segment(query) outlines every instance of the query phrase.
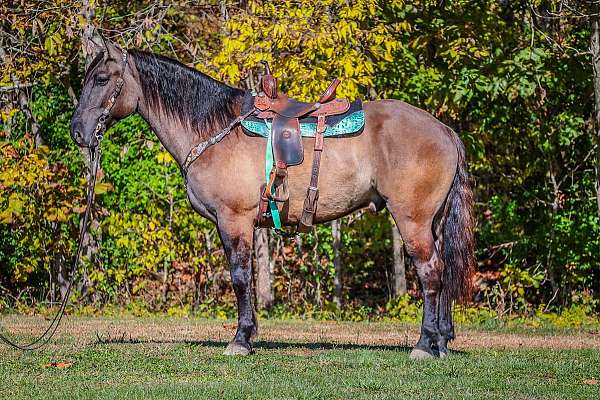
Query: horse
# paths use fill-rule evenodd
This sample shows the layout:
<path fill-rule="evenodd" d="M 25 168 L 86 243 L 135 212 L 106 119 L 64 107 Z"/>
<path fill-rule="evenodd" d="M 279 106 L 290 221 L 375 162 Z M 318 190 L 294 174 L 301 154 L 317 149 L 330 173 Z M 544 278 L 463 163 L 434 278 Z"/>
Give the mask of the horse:
<path fill-rule="evenodd" d="M 453 304 L 470 299 L 475 262 L 473 199 L 464 146 L 456 133 L 427 112 L 398 100 L 388 99 L 364 102 L 365 125 L 362 134 L 346 138 L 325 139 L 321 168 L 319 204 L 314 223 L 323 223 L 337 219 L 363 208 L 388 209 L 404 241 L 406 250 L 416 268 L 424 300 L 420 337 L 409 355 L 413 359 L 444 357 L 449 353 L 448 344 L 455 336 L 452 314 Z M 93 37 L 84 44 L 91 59 L 71 125 L 71 137 L 81 147 L 99 147 L 101 126 L 108 128 L 115 122 L 136 113 L 145 119 L 167 151 L 182 166 L 190 149 L 211 137 L 239 116 L 245 91 L 218 81 L 173 59 L 134 49 L 125 50 L 110 41 Z M 221 142 L 208 148 L 189 168 L 186 173 L 187 193 L 192 208 L 201 215 L 215 223 L 226 255 L 237 303 L 238 321 L 236 333 L 225 349 L 225 355 L 246 355 L 254 353 L 251 340 L 257 334 L 258 324 L 253 302 L 252 271 L 253 236 L 261 186 L 264 182 L 265 138 L 248 136 L 238 125 Z M 289 169 L 289 199 L 281 216 L 283 226 L 295 226 L 301 217 L 304 196 L 311 172 L 310 161 Z M 309 151 L 311 138 L 303 138 L 306 160 L 313 158 Z"/>

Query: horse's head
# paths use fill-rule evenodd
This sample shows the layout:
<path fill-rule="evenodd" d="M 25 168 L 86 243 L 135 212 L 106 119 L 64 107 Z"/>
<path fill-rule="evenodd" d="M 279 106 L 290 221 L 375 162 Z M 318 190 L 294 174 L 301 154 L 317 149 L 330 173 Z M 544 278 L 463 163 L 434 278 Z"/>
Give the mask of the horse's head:
<path fill-rule="evenodd" d="M 72 138 L 79 146 L 86 147 L 98 145 L 98 140 L 96 136 L 98 123 L 103 124 L 107 128 L 113 123 L 135 112 L 139 96 L 136 83 L 132 71 L 133 62 L 127 57 L 127 53 L 111 42 L 105 40 L 98 35 L 84 43 L 87 52 L 85 80 L 77 107 L 72 118 L 71 129 Z"/>

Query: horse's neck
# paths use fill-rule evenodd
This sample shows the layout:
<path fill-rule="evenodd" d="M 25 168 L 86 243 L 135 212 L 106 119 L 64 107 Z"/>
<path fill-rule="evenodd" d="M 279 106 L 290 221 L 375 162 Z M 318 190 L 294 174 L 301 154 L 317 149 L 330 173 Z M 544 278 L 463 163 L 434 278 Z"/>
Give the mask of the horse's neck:
<path fill-rule="evenodd" d="M 223 127 L 215 126 L 211 127 L 209 132 L 200 132 L 196 129 L 194 129 L 187 123 L 176 116 L 170 115 L 164 109 L 159 102 L 153 101 L 148 101 L 140 89 L 137 111 L 148 123 L 162 144 L 178 163 L 182 165 L 191 149 L 198 144 L 219 132 Z M 233 98 L 235 113 L 239 112 L 239 108 L 241 108 L 241 102 L 239 98 Z M 219 89 L 225 88 L 213 87 L 211 89 L 216 91 L 213 96 L 219 97 Z M 225 125 L 231 121 L 221 121 Z M 206 93 L 207 97 L 212 94 Z"/>
<path fill-rule="evenodd" d="M 176 118 L 169 117 L 162 109 L 149 106 L 147 102 L 141 101 L 139 103 L 138 112 L 146 121 L 157 136 L 164 147 L 181 166 L 183 164 L 190 150 L 208 137 L 213 136 L 221 129 L 216 127 L 214 132 L 205 132 L 201 135 L 196 132 L 184 123 Z"/>
<path fill-rule="evenodd" d="M 138 112 L 150 126 L 164 147 L 174 158 L 181 165 L 188 152 L 193 146 L 194 140 L 198 140 L 197 135 L 188 134 L 189 129 L 179 121 L 170 117 L 162 109 L 153 109 L 156 107 L 149 107 L 147 102 L 140 101 Z"/>
<path fill-rule="evenodd" d="M 173 62 L 168 62 L 163 59 L 141 54 L 132 69 L 134 78 L 137 82 L 137 111 L 149 124 L 163 145 L 176 160 L 181 165 L 192 148 L 215 134 L 222 129 L 219 125 L 227 125 L 239 111 L 241 104 L 239 97 L 243 92 L 216 81 L 207 76 Z M 177 92 L 157 84 L 158 80 L 166 80 L 181 89 Z M 162 74 L 157 74 L 155 66 L 160 64 L 174 75 L 166 77 Z"/>

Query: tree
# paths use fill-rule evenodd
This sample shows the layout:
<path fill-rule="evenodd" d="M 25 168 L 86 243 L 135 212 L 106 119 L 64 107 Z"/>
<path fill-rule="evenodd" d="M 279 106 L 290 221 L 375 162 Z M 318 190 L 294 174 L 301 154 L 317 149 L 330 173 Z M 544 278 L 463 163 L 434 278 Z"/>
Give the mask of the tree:
<path fill-rule="evenodd" d="M 342 245 L 342 239 L 341 241 L 342 234 L 341 230 L 342 226 L 342 221 L 339 219 L 331 222 L 332 232 L 332 244 L 333 252 L 334 276 L 333 282 L 334 288 L 333 300 L 339 308 L 342 304 L 343 298 L 343 265 L 341 257 Z"/>
<path fill-rule="evenodd" d="M 262 228 L 255 230 L 255 237 L 254 241 L 256 261 L 256 294 L 258 307 L 266 309 L 270 308 L 273 304 L 274 300 L 274 296 L 272 284 L 272 269 L 269 245 L 269 229 Z"/>
<path fill-rule="evenodd" d="M 588 14 L 591 22 L 592 31 L 591 36 L 591 55 L 594 78 L 595 112 L 596 159 L 596 181 L 595 185 L 596 189 L 596 195 L 598 216 L 600 217 L 600 1 L 590 2 L 591 12 Z"/>
<path fill-rule="evenodd" d="M 407 292 L 406 272 L 404 250 L 404 243 L 398 229 L 395 224 L 392 224 L 393 258 L 393 271 L 392 294 L 394 296 L 400 296 L 406 294 Z"/>
<path fill-rule="evenodd" d="M 561 40 L 564 36 L 564 31 L 572 28 L 564 26 L 563 21 L 574 25 L 589 24 L 590 30 L 590 58 L 594 79 L 594 96 L 595 102 L 594 119 L 594 137 L 596 149 L 595 177 L 595 184 L 597 208 L 597 213 L 600 218 L 600 1 L 594 0 L 581 1 L 567 0 L 556 0 L 548 3 L 537 1 L 537 10 L 533 9 L 534 16 L 544 22 L 536 24 L 539 29 L 550 35 L 549 39 L 553 40 L 553 45 L 561 52 L 578 52 L 578 49 L 559 44 Z M 560 25 L 556 25 L 557 20 Z"/>
<path fill-rule="evenodd" d="M 374 0 L 343 3 L 333 0 L 311 0 L 300 3 L 248 1 L 248 8 L 231 15 L 225 23 L 221 49 L 212 60 L 221 77 L 235 84 L 253 74 L 262 59 L 268 61 L 277 77 L 288 75 L 295 78 L 282 80 L 284 90 L 293 96 L 308 99 L 325 90 L 332 77 L 340 77 L 342 82 L 337 91 L 339 97 L 358 98 L 361 93 L 366 94 L 374 87 L 376 75 L 388 67 L 394 60 L 393 55 L 400 46 L 399 36 L 410 27 L 404 20 L 389 21 L 382 16 L 389 10 L 399 10 L 405 2 L 399 0 L 389 1 Z"/>

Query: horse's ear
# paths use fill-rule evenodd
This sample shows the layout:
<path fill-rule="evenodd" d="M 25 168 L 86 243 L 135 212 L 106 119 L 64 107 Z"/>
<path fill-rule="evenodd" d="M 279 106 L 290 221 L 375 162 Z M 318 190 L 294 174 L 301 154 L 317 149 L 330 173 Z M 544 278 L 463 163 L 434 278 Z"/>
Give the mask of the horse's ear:
<path fill-rule="evenodd" d="M 92 35 L 84 38 L 83 42 L 83 46 L 86 58 L 86 70 L 93 60 L 97 58 L 98 55 L 102 53 L 107 54 L 107 47 L 104 40 L 100 34 L 95 30 Z"/>
<path fill-rule="evenodd" d="M 107 54 L 108 55 L 115 60 L 121 60 L 123 52 L 121 48 L 110 40 L 105 40 L 104 42 Z"/>

